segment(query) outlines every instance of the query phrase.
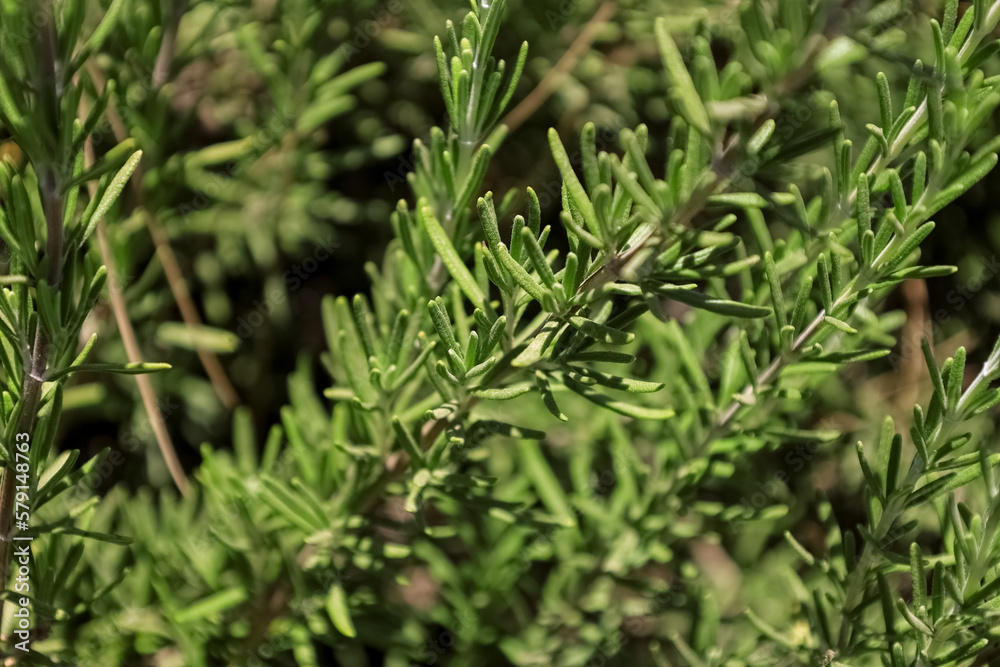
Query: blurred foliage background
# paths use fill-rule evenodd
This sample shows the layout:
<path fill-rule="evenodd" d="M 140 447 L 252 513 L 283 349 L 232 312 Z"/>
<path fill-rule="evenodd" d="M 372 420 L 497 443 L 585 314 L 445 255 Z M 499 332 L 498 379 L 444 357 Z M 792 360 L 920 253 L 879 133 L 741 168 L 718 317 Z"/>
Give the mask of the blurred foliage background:
<path fill-rule="evenodd" d="M 118 134 L 135 136 L 144 153 L 144 177 L 129 194 L 141 205 L 128 223 L 112 233 L 130 313 L 151 357 L 170 361 L 177 369 L 159 382 L 159 393 L 170 412 L 169 427 L 184 443 L 228 440 L 229 412 L 201 370 L 192 339 L 171 326 L 182 319 L 146 222 L 152 216 L 169 241 L 203 323 L 239 337 L 201 336 L 196 344 L 228 351 L 221 360 L 242 402 L 252 407 L 259 429 L 274 421 L 287 396 L 283 379 L 301 354 L 315 359 L 324 348 L 318 305 L 321 295 L 362 293 L 368 286 L 364 263 L 380 258 L 391 233 L 388 220 L 396 200 L 409 194 L 404 177 L 411 169 L 410 144 L 444 119 L 430 44 L 446 19 L 460 20 L 468 6 L 463 2 L 133 2 L 134 13 L 99 62 L 103 77 L 119 86 L 121 128 L 106 128 L 110 146 Z M 592 45 L 539 109 L 526 118 L 513 140 L 493 159 L 485 187 L 499 193 L 535 183 L 548 223 L 558 214 L 559 175 L 544 146 L 548 127 L 574 132 L 588 119 L 597 123 L 610 147 L 621 128 L 666 121 L 665 85 L 652 35 L 651 16 L 668 15 L 685 24 L 701 17 L 735 24 L 724 3 L 615 2 L 613 21 L 597 25 Z M 511 2 L 508 27 L 500 35 L 497 52 L 513 54 L 522 40 L 532 45 L 516 101 L 527 95 L 557 63 L 601 5 L 596 1 Z M 75 388 L 69 404 L 84 407 L 64 422 L 64 431 L 93 440 L 95 452 L 119 437 L 120 426 L 152 438 L 131 382 Z M 176 53 L 163 89 L 152 88 L 160 35 L 178 13 Z M 316 83 L 343 69 L 353 76 L 322 92 Z M 153 469 L 154 481 L 166 481 L 165 470 Z M 101 325 L 115 326 L 108 308 Z M 307 109 L 312 115 L 306 128 L 299 121 Z M 198 457 L 187 451 L 189 465 Z"/>
<path fill-rule="evenodd" d="M 216 350 L 238 400 L 251 407 L 259 430 L 273 422 L 288 396 L 283 379 L 301 356 L 315 360 L 324 348 L 318 304 L 323 295 L 363 293 L 368 286 L 365 263 L 380 258 L 391 233 L 388 219 L 396 200 L 409 194 L 404 177 L 411 169 L 410 144 L 444 118 L 430 43 L 446 19 L 459 20 L 467 6 L 461 2 L 304 2 L 148 2 L 133 0 L 130 17 L 98 63 L 100 77 L 117 83 L 119 125 L 105 128 L 109 146 L 130 133 L 144 150 L 143 173 L 126 194 L 138 205 L 128 223 L 111 230 L 129 310 L 148 357 L 170 362 L 176 369 L 157 381 L 168 427 L 181 443 L 229 440 L 230 408 L 201 368 L 195 347 Z M 610 148 L 619 130 L 645 121 L 653 136 L 664 135 L 668 114 L 661 66 L 652 38 L 652 17 L 667 16 L 680 27 L 706 21 L 719 34 L 741 30 L 730 1 L 603 2 L 612 20 L 598 24 L 579 61 L 492 160 L 484 188 L 501 193 L 531 185 L 539 192 L 545 225 L 558 214 L 558 173 L 544 146 L 549 126 L 572 135 L 589 119 Z M 934 331 L 938 339 L 990 339 L 1000 327 L 1000 295 L 995 278 L 1000 240 L 1000 220 L 987 195 L 1000 179 L 994 173 L 941 215 L 944 232 L 931 239 L 929 263 L 959 265 L 958 274 L 907 288 L 895 306 L 923 311 L 923 331 Z M 853 101 L 841 106 L 849 127 L 861 127 L 878 113 L 873 74 L 885 69 L 898 92 L 904 90 L 911 61 L 876 57 L 902 45 L 917 58 L 933 50 L 926 21 L 940 10 L 938 1 L 843 3 L 843 31 L 856 37 L 819 69 L 826 87 Z M 500 32 L 497 53 L 514 54 L 521 40 L 532 45 L 515 103 L 526 97 L 557 64 L 603 3 L 587 0 L 512 1 L 508 28 Z M 123 430 L 151 445 L 153 436 L 130 379 L 77 386 L 69 391 L 63 433 L 97 451 L 121 438 Z M 219 331 L 192 332 L 176 325 L 183 320 L 148 223 L 151 217 L 169 242 L 191 299 L 204 324 Z M 805 133 L 826 119 L 805 91 L 784 110 Z M 162 30 L 176 23 L 176 48 L 162 88 L 152 86 Z M 155 462 L 116 481 L 164 483 L 168 476 Z M 730 45 L 721 37 L 713 45 L 719 59 L 730 58 Z M 115 327 L 109 307 L 92 326 Z M 199 457 L 187 445 L 179 453 L 190 467 Z M 322 81 L 342 70 L 350 74 L 323 88 Z M 107 358 L 125 356 L 111 342 Z M 654 141 L 650 161 L 663 160 Z"/>

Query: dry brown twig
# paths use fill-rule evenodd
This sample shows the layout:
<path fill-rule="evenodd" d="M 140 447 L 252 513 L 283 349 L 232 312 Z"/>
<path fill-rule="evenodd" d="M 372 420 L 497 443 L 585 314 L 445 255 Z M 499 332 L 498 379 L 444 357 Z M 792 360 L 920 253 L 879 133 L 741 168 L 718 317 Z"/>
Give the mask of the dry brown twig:
<path fill-rule="evenodd" d="M 147 211 L 145 221 L 153 241 L 157 258 L 164 270 L 172 294 L 185 324 L 191 327 L 202 327 L 201 318 L 189 292 L 183 272 L 170 244 L 168 236 L 152 213 Z M 227 409 L 231 410 L 239 405 L 240 399 L 217 356 L 211 351 L 199 348 L 197 353 L 216 394 Z M 107 111 L 117 142 L 125 140 L 128 132 L 113 106 L 109 105 Z M 145 174 L 141 164 L 134 172 L 130 181 L 135 191 L 140 207 L 144 204 L 142 184 Z M 93 63 L 87 63 L 88 71 L 98 91 L 104 91 L 105 79 Z"/>
<path fill-rule="evenodd" d="M 108 273 L 108 288 L 110 301 L 129 362 L 134 363 L 142 363 L 142 353 L 129 317 L 117 270 L 114 265 L 113 256 L 103 219 L 97 223 L 96 232 L 101 256 Z M 136 375 L 135 380 L 156 441 L 173 480 L 182 495 L 187 496 L 190 492 L 190 484 L 176 454 L 175 448 L 166 426 L 150 379 L 144 375 Z M 85 165 L 88 167 L 94 163 L 93 147 L 88 137 L 84 145 Z M 91 197 L 96 196 L 97 183 L 92 181 L 87 185 Z"/>
<path fill-rule="evenodd" d="M 129 318 L 125 301 L 118 275 L 113 262 L 113 256 L 103 219 L 97 223 L 96 233 L 103 262 L 108 270 L 108 287 L 110 300 L 128 358 L 130 363 L 138 363 L 142 361 L 142 354 Z M 144 375 L 136 375 L 135 379 L 157 443 L 173 480 L 183 496 L 190 495 L 190 485 L 180 463 L 157 401 L 156 394 L 148 377 Z M 94 161 L 93 150 L 88 140 L 85 146 L 85 161 L 88 167 Z M 92 181 L 88 185 L 92 198 L 96 193 L 96 183 Z"/>
<path fill-rule="evenodd" d="M 617 8 L 615 2 L 609 0 L 601 5 L 554 67 L 550 69 L 534 89 L 515 108 L 511 110 L 501 122 L 511 133 L 531 117 L 558 88 L 579 62 L 583 55 L 587 53 L 602 26 L 611 19 Z"/>

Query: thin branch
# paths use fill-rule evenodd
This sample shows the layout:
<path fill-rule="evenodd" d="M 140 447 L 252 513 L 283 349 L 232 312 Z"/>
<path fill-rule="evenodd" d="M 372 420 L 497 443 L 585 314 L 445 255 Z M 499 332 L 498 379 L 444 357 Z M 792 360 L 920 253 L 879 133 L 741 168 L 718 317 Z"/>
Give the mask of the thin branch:
<path fill-rule="evenodd" d="M 659 227 L 654 227 L 643 237 L 616 257 L 610 259 L 586 279 L 577 289 L 577 294 L 593 292 L 604 285 L 619 279 L 621 271 L 638 253 L 649 245 L 660 241 Z M 358 501 L 355 512 L 363 515 L 375 505 L 388 484 L 401 478 L 410 463 L 410 456 L 404 451 L 397 451 L 387 458 L 380 476 Z M 725 183 L 724 179 L 717 179 L 695 191 L 687 201 L 671 214 L 670 226 L 687 226 L 702 211 L 712 195 Z M 422 429 L 420 447 L 427 451 L 451 422 L 468 414 L 479 401 L 479 397 L 469 396 L 460 407 L 449 416 L 425 423 Z M 550 315 L 527 337 L 528 341 L 535 337 L 556 315 Z M 505 378 L 516 369 L 509 368 L 494 379 L 494 384 Z M 561 316 L 564 320 L 580 310 L 578 305 Z"/>
<path fill-rule="evenodd" d="M 163 267 L 168 283 L 184 322 L 190 327 L 196 328 L 202 326 L 202 321 L 188 289 L 181 267 L 171 246 L 167 234 L 159 224 L 155 215 L 147 210 L 146 223 L 155 247 L 157 257 Z M 216 394 L 227 409 L 234 410 L 240 403 L 240 399 L 217 355 L 212 351 L 199 347 L 197 353 Z M 141 167 L 135 171 L 137 175 Z"/>
<path fill-rule="evenodd" d="M 142 355 L 129 316 L 104 223 L 103 219 L 97 223 L 96 231 L 100 252 L 108 273 L 107 282 L 110 300 L 128 358 L 130 363 L 142 363 Z M 144 375 L 136 375 L 135 379 L 157 443 L 173 480 L 182 495 L 186 496 L 190 495 L 190 485 L 178 458 L 163 417 L 150 379 Z M 86 168 L 94 163 L 93 147 L 88 137 L 84 147 Z M 88 185 L 91 197 L 96 196 L 96 182 L 91 181 Z"/>
<path fill-rule="evenodd" d="M 511 133 L 530 118 L 559 87 L 576 66 L 581 58 L 588 52 L 600 29 L 614 14 L 617 8 L 615 1 L 609 0 L 601 5 L 554 67 L 549 70 L 533 90 L 515 108 L 511 110 L 501 122 Z"/>
<path fill-rule="evenodd" d="M 160 225 L 157 218 L 151 211 L 147 210 L 146 224 L 154 244 L 156 255 L 164 269 L 168 284 L 183 320 L 189 327 L 196 328 L 202 326 L 201 318 L 188 289 L 182 270 L 166 233 Z M 198 347 L 197 353 L 216 394 L 227 409 L 232 410 L 240 404 L 240 399 L 217 356 L 211 351 Z M 107 111 L 117 141 L 123 141 L 127 135 L 127 130 L 113 105 L 109 105 Z M 145 206 L 144 190 L 142 185 L 145 173 L 141 164 L 132 175 L 131 183 L 135 191 L 139 206 Z M 104 90 L 106 80 L 93 62 L 87 64 L 88 71 L 99 93 Z"/>

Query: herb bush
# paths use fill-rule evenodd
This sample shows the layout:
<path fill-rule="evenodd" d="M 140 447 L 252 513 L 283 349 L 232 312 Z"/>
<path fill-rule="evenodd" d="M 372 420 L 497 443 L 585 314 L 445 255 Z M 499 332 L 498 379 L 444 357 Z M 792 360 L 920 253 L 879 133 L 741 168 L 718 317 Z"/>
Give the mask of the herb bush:
<path fill-rule="evenodd" d="M 240 27 L 240 3 L 0 0 L 0 121 L 9 138 L 0 167 L 0 235 L 6 254 L 0 311 L 0 427 L 0 573 L 7 584 L 2 625 L 8 664 L 133 665 L 604 665 L 989 665 L 998 660 L 1000 453 L 993 452 L 993 409 L 1000 401 L 1000 341 L 922 339 L 898 287 L 947 280 L 957 267 L 927 261 L 938 218 L 996 165 L 1000 0 L 931 3 L 915 13 L 895 2 L 622 3 L 613 38 L 654 45 L 660 61 L 647 77 L 635 60 L 623 83 L 638 104 L 581 104 L 557 87 L 554 106 L 595 112 L 547 135 L 556 180 L 526 183 L 504 152 L 541 162 L 538 148 L 502 123 L 536 64 L 519 38 L 514 1 L 474 2 L 464 20 L 444 22 L 424 60 L 435 65 L 445 123 L 416 140 L 403 170 L 408 191 L 394 206 L 364 203 L 370 216 L 391 210 L 388 227 L 369 232 L 367 253 L 386 238 L 383 262 L 366 264 L 367 287 L 357 294 L 329 293 L 316 305 L 327 351 L 301 354 L 287 381 L 287 403 L 269 424 L 267 397 L 241 405 L 240 391 L 261 380 L 264 365 L 230 385 L 231 359 L 261 362 L 239 346 L 242 301 L 230 285 L 244 277 L 256 295 L 294 292 L 283 271 L 328 238 L 358 240 L 344 225 L 357 211 L 349 171 L 399 152 L 399 136 L 356 107 L 391 68 L 366 59 L 358 34 L 324 21 L 383 10 L 393 26 L 401 3 L 289 2 L 244 8 L 261 21 Z M 125 459 L 117 447 L 79 464 L 81 450 L 62 447 L 59 419 L 117 394 L 122 421 L 139 423 L 128 385 L 76 381 L 99 372 L 133 375 L 156 438 L 121 439 L 130 455 L 147 439 L 148 482 L 108 485 Z M 181 75 L 229 60 L 254 67 L 249 85 L 225 81 L 197 104 L 177 105 Z M 545 1 L 526 31 L 542 43 L 580 10 Z M 144 359 L 177 348 L 191 352 L 156 385 L 141 374 L 170 368 Z M 400 52 L 425 48 L 415 34 L 388 26 L 381 45 Z M 28 599 L 16 584 L 18 537 L 31 537 Z M 225 130 L 211 141 L 186 137 L 206 116 Z M 610 66 L 584 86 L 593 101 L 614 78 Z M 175 409 L 156 394 L 182 395 L 183 426 L 166 427 Z M 359 147 L 327 142 L 342 120 Z M 231 411 L 231 447 L 214 423 Z M 19 609 L 30 610 L 31 631 L 19 633 Z M 114 317 L 99 311 L 106 282 Z M 400 171 L 392 165 L 384 183 L 395 192 Z M 881 398 L 876 373 L 897 385 Z M 207 438 L 196 456 L 182 438 Z M 294 325 L 289 307 L 275 326 Z"/>

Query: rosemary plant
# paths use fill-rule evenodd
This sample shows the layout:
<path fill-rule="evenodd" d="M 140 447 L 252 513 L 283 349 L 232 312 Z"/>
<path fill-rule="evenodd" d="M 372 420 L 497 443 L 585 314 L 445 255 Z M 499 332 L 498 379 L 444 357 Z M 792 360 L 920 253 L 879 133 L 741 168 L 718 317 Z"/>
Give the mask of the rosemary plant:
<path fill-rule="evenodd" d="M 665 82 L 667 120 L 619 131 L 613 148 L 594 122 L 583 122 L 572 142 L 553 128 L 548 147 L 562 187 L 555 211 L 546 209 L 534 188 L 496 196 L 487 189 L 492 158 L 508 138 L 502 120 L 527 64 L 527 52 L 495 54 L 508 0 L 479 1 L 433 45 L 447 123 L 414 143 L 409 197 L 397 202 L 384 261 L 368 265 L 369 293 L 323 299 L 322 394 L 306 355 L 288 381 L 290 401 L 263 439 L 247 407 L 233 413 L 233 451 L 206 443 L 190 496 L 109 493 L 86 532 L 71 526 L 77 511 L 33 531 L 135 538 L 130 551 L 105 547 L 71 554 L 83 564 L 54 610 L 85 609 L 93 615 L 54 628 L 53 654 L 80 664 L 129 665 L 145 653 L 186 664 L 368 664 L 373 649 L 389 664 L 646 665 L 984 665 L 996 659 L 999 580 L 997 453 L 991 451 L 989 410 L 1000 402 L 1000 343 L 973 372 L 975 350 L 957 349 L 942 365 L 935 340 L 922 345 L 931 394 L 908 415 L 866 423 L 864 406 L 851 403 L 852 425 L 831 419 L 843 407 L 830 392 L 890 355 L 905 317 L 886 306 L 898 284 L 950 275 L 956 269 L 921 261 L 937 215 L 994 169 L 1000 137 L 986 136 L 1000 100 L 996 63 L 1000 0 L 940 2 L 941 19 L 910 18 L 931 47 L 924 62 L 892 39 L 899 3 L 868 3 L 863 29 L 849 20 L 853 3 L 747 0 L 724 21 L 648 21 Z M 136 164 L 125 143 L 87 170 L 80 155 L 91 118 L 66 131 L 86 80 L 80 61 L 100 47 L 113 13 L 80 50 L 69 18 L 43 42 L 61 50 L 53 77 L 40 76 L 46 52 L 23 47 L 2 73 L 3 121 L 29 158 L 25 172 L 7 175 L 1 232 L 13 258 L 4 309 L 5 429 L 51 435 L 63 381 L 78 347 L 77 336 L 101 273 L 78 252 Z M 835 463 L 847 451 L 845 494 L 863 499 L 863 516 L 850 514 L 851 500 L 822 494 L 800 471 L 820 459 Z M 844 71 L 876 56 L 893 65 L 866 82 L 877 106 L 842 95 Z M 320 99 L 338 60 L 316 59 L 306 92 Z M 78 218 L 75 186 L 102 175 L 99 194 Z M 331 109 L 303 104 L 297 127 L 321 121 Z M 373 67 L 340 75 L 337 91 L 378 71 Z M 57 467 L 55 490 L 71 479 L 71 455 Z M 13 40 L 6 18 L 25 16 L 7 1 L 0 38 Z M 29 350 L 28 371 L 12 362 L 19 350 Z M 762 483 L 774 460 L 785 467 Z M 74 165 L 70 178 L 52 165 Z"/>

